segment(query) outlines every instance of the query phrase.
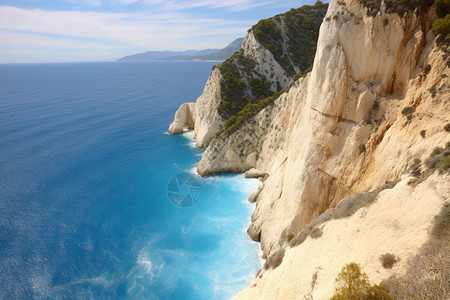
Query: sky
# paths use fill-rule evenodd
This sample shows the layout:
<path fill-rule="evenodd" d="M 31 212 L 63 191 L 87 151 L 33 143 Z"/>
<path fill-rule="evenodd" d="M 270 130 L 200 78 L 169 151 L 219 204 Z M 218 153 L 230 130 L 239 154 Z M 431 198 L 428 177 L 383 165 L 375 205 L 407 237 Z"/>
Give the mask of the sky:
<path fill-rule="evenodd" d="M 235 39 L 246 35 L 248 29 L 258 21 L 306 4 L 314 4 L 316 0 L 157 0 L 0 0 L 0 63 L 69 62 L 112 61 L 127 55 L 148 51 L 170 50 L 179 51 L 191 49 L 198 50 L 211 48 L 218 49 L 223 48 Z"/>

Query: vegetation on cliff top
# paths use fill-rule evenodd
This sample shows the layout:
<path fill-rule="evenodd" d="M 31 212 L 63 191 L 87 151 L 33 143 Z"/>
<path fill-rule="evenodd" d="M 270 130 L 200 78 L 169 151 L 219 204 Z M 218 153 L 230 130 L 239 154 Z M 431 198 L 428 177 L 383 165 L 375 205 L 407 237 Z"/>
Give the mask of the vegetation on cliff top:
<path fill-rule="evenodd" d="M 433 31 L 436 35 L 440 34 L 445 35 L 449 35 L 450 33 L 450 1 L 448 0 L 435 0 L 434 3 L 434 7 L 438 18 L 435 21 L 433 25 Z"/>
<path fill-rule="evenodd" d="M 306 5 L 297 9 L 293 9 L 286 13 L 278 15 L 272 18 L 260 21 L 250 29 L 258 41 L 273 54 L 274 58 L 293 80 L 297 72 L 305 73 L 311 70 L 315 54 L 320 25 L 326 13 L 328 5 L 319 1 L 313 6 Z M 255 115 L 262 109 L 273 102 L 281 93 L 282 89 L 288 87 L 273 81 L 273 74 L 261 74 L 256 70 L 257 62 L 251 58 L 244 55 L 242 48 L 221 64 L 218 68 L 222 76 L 220 83 L 221 89 L 221 101 L 218 107 L 218 114 L 225 119 L 225 132 L 231 132 L 241 125 L 247 119 Z"/>
<path fill-rule="evenodd" d="M 258 41 L 272 53 L 277 61 L 283 68 L 290 77 L 296 75 L 295 67 L 300 68 L 300 73 L 304 73 L 313 63 L 320 26 L 328 8 L 328 4 L 317 1 L 314 6 L 305 5 L 297 9 L 293 9 L 283 14 L 278 15 L 273 18 L 262 20 L 252 27 L 251 30 Z"/>
<path fill-rule="evenodd" d="M 427 10 L 427 9 L 433 5 L 433 0 L 383 0 L 385 1 L 379 0 L 359 0 L 361 4 L 368 8 L 367 14 L 371 16 L 375 16 L 380 10 L 383 1 L 386 6 L 386 13 L 397 13 L 401 18 L 409 11 L 416 11 L 416 13 L 420 14 Z"/>

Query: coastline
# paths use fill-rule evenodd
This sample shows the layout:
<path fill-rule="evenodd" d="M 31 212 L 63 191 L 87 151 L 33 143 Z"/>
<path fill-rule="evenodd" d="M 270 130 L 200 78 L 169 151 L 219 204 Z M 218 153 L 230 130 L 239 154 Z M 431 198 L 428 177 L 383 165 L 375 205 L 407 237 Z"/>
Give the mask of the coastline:
<path fill-rule="evenodd" d="M 229 216 L 230 220 L 219 219 L 215 220 L 216 225 L 223 222 L 224 229 L 227 233 L 227 239 L 220 241 L 221 247 L 230 249 L 225 251 L 230 257 L 229 262 L 236 266 L 239 270 L 232 273 L 240 273 L 238 278 L 230 277 L 228 282 L 219 281 L 215 282 L 216 299 L 227 299 L 236 295 L 252 281 L 257 271 L 262 268 L 264 263 L 259 243 L 252 241 L 247 233 L 247 229 L 251 222 L 251 216 L 255 209 L 255 203 L 248 202 L 248 197 L 258 189 L 262 184 L 257 178 L 245 178 L 245 173 L 225 173 L 202 177 L 198 176 L 203 188 L 207 190 L 212 186 L 218 188 L 219 192 L 205 200 L 213 205 L 217 197 L 223 197 L 228 198 L 230 193 L 234 201 L 226 200 L 226 204 L 217 204 L 225 209 L 224 205 L 235 206 L 237 201 L 241 206 L 240 215 L 234 216 Z M 187 140 L 190 149 L 204 150 L 196 147 L 193 137 L 194 130 L 186 130 L 178 135 Z M 198 175 L 196 168 L 197 160 L 202 155 L 203 151 L 194 155 L 195 164 L 187 171 L 191 174 Z M 247 266 L 247 273 L 241 270 Z M 241 224 L 237 227 L 233 224 Z M 224 266 L 225 270 L 230 266 Z M 221 294 L 220 290 L 226 294 Z M 223 200 L 217 202 L 222 203 Z"/>

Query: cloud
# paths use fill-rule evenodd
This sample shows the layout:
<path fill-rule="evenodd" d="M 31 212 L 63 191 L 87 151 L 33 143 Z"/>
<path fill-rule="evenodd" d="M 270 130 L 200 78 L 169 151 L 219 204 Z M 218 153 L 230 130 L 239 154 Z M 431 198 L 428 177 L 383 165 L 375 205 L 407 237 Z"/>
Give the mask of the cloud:
<path fill-rule="evenodd" d="M 243 0 L 224 0 L 220 1 L 214 0 L 202 0 L 198 1 L 166 1 L 165 6 L 172 10 L 182 10 L 202 7 L 206 8 L 219 9 L 228 9 L 232 11 L 243 11 L 251 9 L 256 7 L 263 6 L 274 3 L 276 1 L 265 1 Z"/>
<path fill-rule="evenodd" d="M 246 31 L 255 21 L 247 20 L 235 21 L 222 19 L 204 18 L 198 18 L 194 15 L 179 12 L 155 14 L 151 12 L 135 13 L 118 13 L 67 11 L 48 11 L 37 9 L 31 10 L 8 6 L 0 6 L 0 52 L 2 46 L 15 47 L 47 47 L 51 51 L 55 48 L 69 48 L 78 49 L 82 47 L 103 49 L 117 53 L 122 51 L 121 56 L 147 50 L 180 50 L 188 48 L 197 49 L 217 47 L 219 39 L 223 47 L 234 38 L 245 35 Z M 106 51 L 105 55 L 111 56 Z"/>
<path fill-rule="evenodd" d="M 247 30 L 259 20 L 246 18 L 249 14 L 256 16 L 255 11 L 266 9 L 271 12 L 281 3 L 271 0 L 182 0 L 62 0 L 66 5 L 59 6 L 61 10 L 28 9 L 12 6 L 0 5 L 0 62 L 9 62 L 14 52 L 27 53 L 37 48 L 37 55 L 59 51 L 68 55 L 67 59 L 88 59 L 90 51 L 98 57 L 118 57 L 150 50 L 176 50 L 217 48 L 225 46 L 234 39 L 245 35 Z M 81 53 L 87 53 L 87 58 L 81 58 Z"/>
<path fill-rule="evenodd" d="M 101 6 L 103 1 L 104 0 L 66 0 L 66 2 L 79 5 L 97 6 Z"/>
<path fill-rule="evenodd" d="M 196 8 L 225 9 L 229 9 L 231 11 L 242 11 L 251 9 L 257 7 L 276 3 L 276 1 L 270 0 L 265 1 L 245 0 L 223 0 L 221 1 L 213 0 L 172 0 L 104 0 L 65 0 L 69 3 L 79 5 L 84 5 L 96 7 L 100 6 L 121 5 L 127 5 L 139 3 L 144 5 L 153 7 L 158 6 L 167 10 L 182 10 Z"/>

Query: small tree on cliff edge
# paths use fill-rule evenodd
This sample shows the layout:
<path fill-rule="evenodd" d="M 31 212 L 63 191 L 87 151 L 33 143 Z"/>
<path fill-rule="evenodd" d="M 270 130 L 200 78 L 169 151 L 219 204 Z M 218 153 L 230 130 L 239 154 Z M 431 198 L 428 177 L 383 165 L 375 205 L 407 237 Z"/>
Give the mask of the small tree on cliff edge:
<path fill-rule="evenodd" d="M 375 285 L 371 286 L 368 278 L 366 274 L 362 272 L 358 264 L 354 263 L 351 263 L 344 266 L 336 279 L 337 286 L 335 294 L 330 300 L 394 300 L 389 294 L 389 290 L 385 287 L 380 285 Z"/>

